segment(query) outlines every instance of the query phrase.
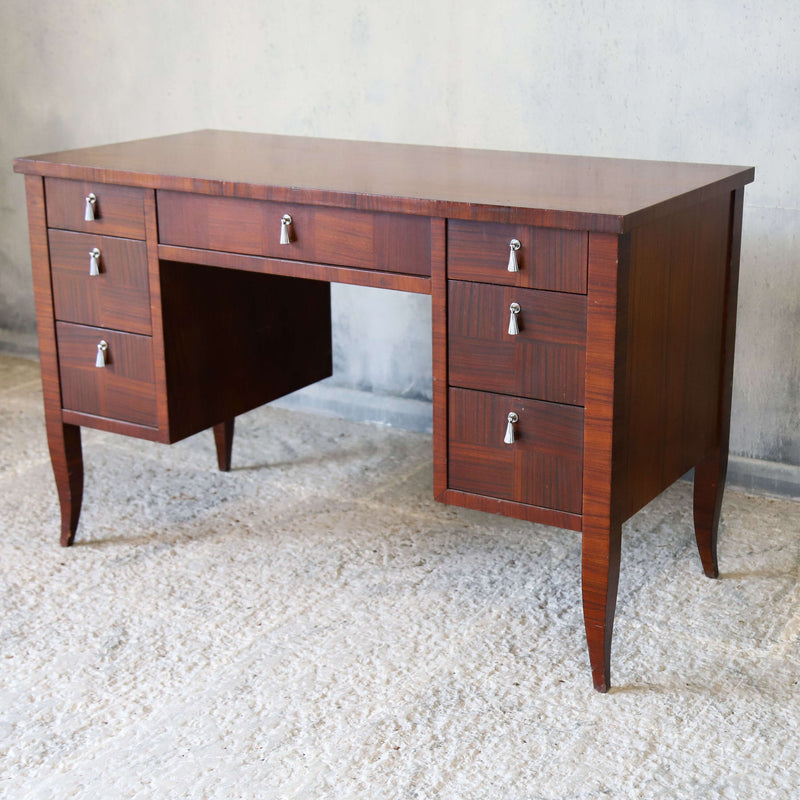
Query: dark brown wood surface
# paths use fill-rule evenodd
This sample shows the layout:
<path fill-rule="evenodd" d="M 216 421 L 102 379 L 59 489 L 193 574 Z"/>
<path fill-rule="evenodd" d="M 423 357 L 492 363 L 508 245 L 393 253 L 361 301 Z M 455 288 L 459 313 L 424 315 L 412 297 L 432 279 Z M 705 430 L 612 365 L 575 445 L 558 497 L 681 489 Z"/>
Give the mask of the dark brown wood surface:
<path fill-rule="evenodd" d="M 449 426 L 448 483 L 450 488 L 467 492 L 579 514 L 581 510 L 581 481 L 583 450 L 583 408 L 455 388 L 451 388 L 449 395 Z M 504 443 L 508 412 L 515 412 L 520 419 L 515 428 L 516 441 L 512 444 Z"/>
<path fill-rule="evenodd" d="M 447 489 L 436 498 L 443 503 L 493 514 L 497 514 L 517 519 L 574 531 L 580 531 L 582 524 L 581 515 L 533 505 L 452 489 Z"/>
<path fill-rule="evenodd" d="M 56 325 L 61 381 L 62 408 L 154 427 L 157 423 L 153 367 L 152 342 L 151 337 L 58 321 Z M 107 367 L 96 368 L 97 344 L 102 341 L 108 342 Z"/>
<path fill-rule="evenodd" d="M 232 460 L 232 452 L 235 424 L 235 418 L 231 418 L 213 426 L 213 430 L 219 471 L 230 472 Z"/>
<path fill-rule="evenodd" d="M 449 280 L 449 305 L 448 364 L 450 385 L 529 397 L 582 406 L 584 395 L 586 320 L 586 300 L 584 296 Z M 517 317 L 519 334 L 509 335 L 510 305 L 515 302 L 522 308 Z"/>
<path fill-rule="evenodd" d="M 693 507 L 696 540 L 704 573 L 709 577 L 718 578 L 717 543 L 718 529 L 727 469 L 731 409 L 739 268 L 743 206 L 743 189 L 732 193 L 730 208 L 730 242 L 724 292 L 722 347 L 719 384 L 716 446 L 695 466 Z"/>
<path fill-rule="evenodd" d="M 627 327 L 625 449 L 626 499 L 622 514 L 628 518 L 705 457 L 719 442 L 719 398 L 722 363 L 723 333 L 730 226 L 730 195 L 708 200 L 694 209 L 664 218 L 656 225 L 645 225 L 630 234 Z"/>
<path fill-rule="evenodd" d="M 330 287 L 327 283 L 187 264 L 161 261 L 161 304 L 169 421 L 170 443 L 223 422 L 272 400 L 329 376 L 333 372 L 330 317 Z"/>
<path fill-rule="evenodd" d="M 164 260 L 196 264 L 313 280 L 364 286 L 431 295 L 431 279 L 424 276 L 338 266 L 303 261 L 269 258 L 218 251 L 163 245 L 157 247 L 158 256 Z"/>
<path fill-rule="evenodd" d="M 61 524 L 60 542 L 63 547 L 73 543 L 80 515 L 83 491 L 83 467 L 80 428 L 63 420 L 61 413 L 61 393 L 52 291 L 51 286 L 44 181 L 35 175 L 28 175 L 25 179 L 35 302 L 47 440 L 59 500 Z"/>
<path fill-rule="evenodd" d="M 436 216 L 619 233 L 711 195 L 727 192 L 753 180 L 753 168 L 523 153 L 348 141 L 207 130 L 15 159 L 15 169 L 21 172 L 192 192 Z"/>
<path fill-rule="evenodd" d="M 594 687 L 602 693 L 610 689 L 610 655 L 620 566 L 622 513 L 620 497 L 625 476 L 623 456 L 625 408 L 626 302 L 628 260 L 626 256 L 627 238 L 600 234 L 590 234 L 587 310 L 587 354 L 583 480 L 582 585 L 584 620 Z"/>
<path fill-rule="evenodd" d="M 53 291 L 56 318 L 60 320 L 113 328 L 143 334 L 151 334 L 151 321 L 148 278 L 145 242 L 141 241 L 51 229 L 49 236 Z M 100 274 L 92 276 L 89 271 L 90 252 L 94 247 L 100 251 Z"/>
<path fill-rule="evenodd" d="M 139 189 L 123 186 L 108 185 L 93 181 L 51 179 L 45 180 L 46 190 L 47 220 L 49 227 L 103 235 L 141 239 L 145 237 L 143 204 L 144 192 Z M 85 221 L 85 198 L 90 192 L 96 194 L 95 220 Z"/>
<path fill-rule="evenodd" d="M 444 502 L 444 495 L 447 490 L 448 432 L 448 325 L 446 267 L 447 248 L 446 236 L 447 222 L 443 219 L 431 219 L 431 306 L 432 328 L 432 373 L 433 417 L 433 498 Z"/>
<path fill-rule="evenodd" d="M 214 197 L 159 191 L 157 196 L 160 244 L 327 264 L 424 276 L 430 276 L 430 224 L 427 218 L 284 203 Z M 291 215 L 290 243 L 281 245 L 282 216 Z"/>
<path fill-rule="evenodd" d="M 61 506 L 62 545 L 73 541 L 82 498 L 81 424 L 167 442 L 213 426 L 219 467 L 230 468 L 234 416 L 331 373 L 329 280 L 432 293 L 435 496 L 445 502 L 581 531 L 584 621 L 595 688 L 607 692 L 623 520 L 695 465 L 694 528 L 705 573 L 717 575 L 716 541 L 727 460 L 743 186 L 754 178 L 752 168 L 554 156 L 203 131 L 15 160 L 26 181 L 48 442 Z M 121 263 L 125 274 L 113 291 L 88 282 L 88 238 L 99 239 L 104 261 Z M 519 337 L 507 334 L 510 302 L 521 304 Z M 510 238 L 520 239 L 519 273 L 507 272 Z M 293 214 L 292 244 L 280 245 L 280 215 Z M 99 338 L 110 342 L 108 367 L 94 367 Z M 510 410 L 519 415 L 513 445 L 502 442 Z M 97 194 L 97 220 L 84 221 L 85 195 Z M 100 275 L 111 288 L 111 270 Z"/>
<path fill-rule="evenodd" d="M 568 231 L 517 225 L 487 224 L 473 221 L 453 220 L 448 224 L 448 278 L 565 292 L 586 293 L 587 235 L 584 231 Z M 517 239 L 521 245 L 516 254 L 519 272 L 508 272 L 511 239 Z"/>

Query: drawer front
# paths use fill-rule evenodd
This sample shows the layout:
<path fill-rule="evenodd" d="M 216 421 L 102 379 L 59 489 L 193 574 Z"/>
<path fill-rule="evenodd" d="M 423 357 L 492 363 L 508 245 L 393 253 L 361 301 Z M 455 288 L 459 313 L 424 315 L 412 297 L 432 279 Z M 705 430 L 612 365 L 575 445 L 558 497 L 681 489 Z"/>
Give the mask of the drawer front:
<path fill-rule="evenodd" d="M 150 337 L 94 327 L 58 322 L 56 326 L 63 409 L 155 427 L 157 426 L 156 394 L 152 354 L 152 341 Z M 96 367 L 97 346 L 103 340 L 108 343 L 106 367 Z"/>
<path fill-rule="evenodd" d="M 449 425 L 448 484 L 450 488 L 481 495 L 579 514 L 582 504 L 583 409 L 522 398 L 454 388 L 449 390 Z M 518 421 L 514 426 L 515 441 L 509 445 L 504 441 L 510 411 L 518 415 Z"/>
<path fill-rule="evenodd" d="M 536 398 L 553 402 L 582 405 L 584 401 L 586 320 L 586 297 L 581 295 L 523 289 L 468 282 L 448 281 L 448 372 L 450 385 Z M 520 307 L 514 317 L 519 332 L 515 335 L 509 333 L 512 303 Z"/>
<path fill-rule="evenodd" d="M 144 204 L 144 190 L 139 188 L 81 181 L 47 178 L 45 184 L 47 223 L 49 228 L 56 228 L 137 239 L 145 239 Z M 90 193 L 96 196 L 93 220 L 85 220 L 86 200 Z"/>
<path fill-rule="evenodd" d="M 164 244 L 235 253 L 425 276 L 430 276 L 430 220 L 425 217 L 368 212 L 233 198 L 224 198 L 160 191 L 157 195 L 160 242 Z M 282 217 L 290 214 L 289 243 L 281 245 Z"/>
<path fill-rule="evenodd" d="M 117 238 L 58 230 L 50 230 L 49 237 L 53 295 L 56 319 L 146 334 L 151 334 L 151 326 L 146 246 L 143 241 Z M 91 253 L 95 249 L 101 253 L 97 259 L 99 274 L 90 275 Z"/>
<path fill-rule="evenodd" d="M 450 220 L 448 224 L 447 247 L 447 264 L 448 278 L 583 294 L 587 292 L 588 236 L 587 232 L 458 220 Z M 510 242 L 515 239 L 521 244 L 515 252 L 518 268 L 517 272 L 509 272 Z"/>

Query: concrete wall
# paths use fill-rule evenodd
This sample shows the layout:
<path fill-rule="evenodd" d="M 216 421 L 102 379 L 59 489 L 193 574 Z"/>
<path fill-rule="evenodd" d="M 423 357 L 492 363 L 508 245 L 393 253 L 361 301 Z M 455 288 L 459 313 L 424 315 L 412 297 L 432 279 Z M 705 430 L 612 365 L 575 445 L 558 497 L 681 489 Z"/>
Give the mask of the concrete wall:
<path fill-rule="evenodd" d="M 800 5 L 794 0 L 754 3 L 737 0 L 596 0 L 424 0 L 335 0 L 226 0 L 2 0 L 0 12 L 0 327 L 29 330 L 34 325 L 22 180 L 9 171 L 12 156 L 208 127 L 347 138 L 611 156 L 756 165 L 756 183 L 746 190 L 732 441 L 732 451 L 753 458 L 800 465 L 800 284 L 798 280 L 800 209 Z M 336 385 L 423 400 L 430 397 L 430 306 L 428 298 L 340 286 L 334 290 Z"/>

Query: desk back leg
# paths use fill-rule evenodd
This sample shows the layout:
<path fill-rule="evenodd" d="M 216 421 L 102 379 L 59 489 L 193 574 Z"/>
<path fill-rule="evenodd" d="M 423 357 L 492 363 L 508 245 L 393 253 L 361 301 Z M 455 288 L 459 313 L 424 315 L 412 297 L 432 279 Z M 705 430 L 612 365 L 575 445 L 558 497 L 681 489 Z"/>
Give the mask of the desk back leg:
<path fill-rule="evenodd" d="M 743 188 L 731 194 L 731 215 L 728 264 L 725 287 L 725 305 L 722 342 L 722 364 L 719 395 L 718 418 L 718 447 L 695 467 L 694 488 L 694 521 L 696 540 L 704 572 L 709 577 L 718 578 L 717 539 L 720 513 L 727 471 L 732 393 L 734 353 L 743 208 Z"/>
<path fill-rule="evenodd" d="M 213 426 L 213 430 L 219 471 L 229 472 L 231 468 L 232 451 L 235 417 Z"/>

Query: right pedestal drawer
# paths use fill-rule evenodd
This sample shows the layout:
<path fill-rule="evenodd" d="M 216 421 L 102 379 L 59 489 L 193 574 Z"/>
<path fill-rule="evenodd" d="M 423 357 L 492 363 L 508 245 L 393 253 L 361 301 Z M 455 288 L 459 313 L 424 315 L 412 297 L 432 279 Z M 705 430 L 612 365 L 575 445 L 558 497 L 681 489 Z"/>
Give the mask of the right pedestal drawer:
<path fill-rule="evenodd" d="M 555 402 L 581 406 L 584 402 L 586 322 L 586 296 L 449 280 L 448 372 L 450 385 L 535 398 Z"/>
<path fill-rule="evenodd" d="M 583 408 L 539 401 L 526 398 L 455 388 L 449 389 L 449 426 L 448 483 L 451 489 L 579 514 L 582 506 Z M 514 414 L 513 442 L 507 443 L 506 436 L 510 414 Z"/>

